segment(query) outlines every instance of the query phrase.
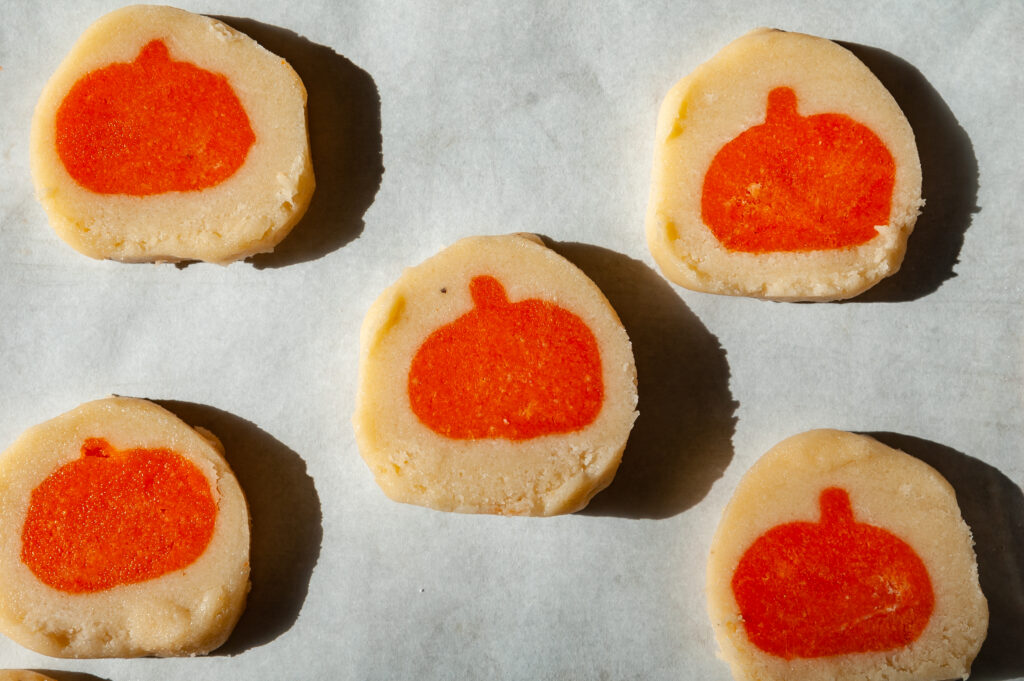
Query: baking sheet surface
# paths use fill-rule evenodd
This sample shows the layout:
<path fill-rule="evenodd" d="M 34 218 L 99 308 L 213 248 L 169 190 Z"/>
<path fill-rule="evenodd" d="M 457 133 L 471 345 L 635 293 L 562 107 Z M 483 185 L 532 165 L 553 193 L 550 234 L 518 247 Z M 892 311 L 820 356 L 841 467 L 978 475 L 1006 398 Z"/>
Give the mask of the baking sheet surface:
<path fill-rule="evenodd" d="M 249 608 L 226 647 L 205 659 L 55 660 L 0 639 L 0 666 L 54 670 L 59 679 L 196 681 L 202 679 L 730 679 L 717 657 L 704 601 L 704 567 L 712 533 L 737 480 L 762 453 L 786 436 L 821 426 L 870 433 L 933 464 L 951 480 L 975 536 L 993 623 L 972 679 L 1024 679 L 1024 420 L 1022 414 L 1024 119 L 1024 6 L 1017 2 L 540 2 L 184 2 L 185 9 L 221 17 L 290 61 L 307 84 L 317 191 L 307 216 L 276 253 L 229 266 L 127 265 L 89 260 L 59 241 L 32 193 L 27 133 L 38 92 L 81 32 L 116 3 L 88 0 L 52 3 L 4 2 L 0 37 L 0 449 L 31 425 L 110 393 L 150 398 L 220 436 L 252 506 L 254 584 Z M 547 519 L 460 516 L 396 504 L 384 498 L 356 451 L 352 431 L 359 325 L 371 301 L 403 271 L 464 235 L 538 232 L 597 281 L 617 309 L 633 341 L 639 371 L 641 412 L 617 479 L 583 514 Z M 923 163 L 925 206 L 902 272 L 851 303 L 780 304 L 691 293 L 660 277 L 642 234 L 657 108 L 669 87 L 737 36 L 762 24 L 842 40 L 888 85 L 914 127 Z"/>

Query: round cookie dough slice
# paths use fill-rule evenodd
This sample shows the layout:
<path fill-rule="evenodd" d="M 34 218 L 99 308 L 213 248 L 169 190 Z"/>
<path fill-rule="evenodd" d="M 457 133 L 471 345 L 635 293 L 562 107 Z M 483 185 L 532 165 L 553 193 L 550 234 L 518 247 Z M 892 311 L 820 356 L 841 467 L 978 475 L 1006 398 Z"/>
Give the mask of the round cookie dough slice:
<path fill-rule="evenodd" d="M 816 430 L 791 437 L 771 449 L 745 474 L 723 515 L 712 543 L 707 576 L 709 611 L 721 654 L 738 680 L 833 681 L 934 681 L 965 677 L 987 634 L 988 608 L 980 587 L 970 531 L 961 516 L 953 489 L 939 473 L 921 461 L 868 437 L 835 430 Z"/>
<path fill-rule="evenodd" d="M 866 66 L 850 52 L 827 39 L 769 29 L 757 29 L 736 40 L 673 87 L 663 102 L 658 119 L 652 185 L 646 221 L 648 247 L 666 278 L 697 291 L 783 300 L 824 301 L 854 297 L 898 270 L 921 205 L 921 169 L 912 129 L 891 95 Z"/>
<path fill-rule="evenodd" d="M 224 643 L 242 612 L 249 587 L 249 517 L 242 491 L 223 457 L 221 444 L 210 432 L 194 430 L 165 409 L 142 399 L 110 398 L 88 403 L 26 431 L 0 458 L 0 630 L 15 641 L 37 652 L 59 657 L 183 656 L 207 653 Z"/>
<path fill-rule="evenodd" d="M 599 289 L 581 271 L 530 234 L 465 238 L 418 266 L 409 269 L 371 306 L 361 329 L 360 376 L 354 424 L 359 450 L 386 494 L 395 500 L 447 511 L 542 516 L 578 511 L 613 479 L 637 411 L 636 374 L 631 345 L 620 320 Z"/>
<path fill-rule="evenodd" d="M 132 262 L 198 260 L 224 264 L 258 253 L 272 251 L 304 214 L 315 186 L 306 125 L 306 92 L 300 79 L 288 64 L 246 36 L 216 20 L 169 7 L 140 5 L 123 8 L 104 16 L 87 29 L 43 89 L 32 120 L 31 164 L 37 195 L 58 235 L 75 249 L 91 257 Z"/>
<path fill-rule="evenodd" d="M 33 671 L 25 670 L 0 670 L 0 681 L 56 681 L 51 677 Z"/>

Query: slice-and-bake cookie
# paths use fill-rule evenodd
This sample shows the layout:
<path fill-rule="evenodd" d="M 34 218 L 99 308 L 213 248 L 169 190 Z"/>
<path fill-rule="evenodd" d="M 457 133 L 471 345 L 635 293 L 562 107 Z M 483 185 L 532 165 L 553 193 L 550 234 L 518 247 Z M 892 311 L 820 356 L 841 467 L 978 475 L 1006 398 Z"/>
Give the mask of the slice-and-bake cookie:
<path fill-rule="evenodd" d="M 159 406 L 141 399 L 111 398 L 88 403 L 28 430 L 0 456 L 0 631 L 36 652 L 59 657 L 114 657 L 195 655 L 211 651 L 225 641 L 243 611 L 249 586 L 249 517 L 242 491 L 223 457 L 221 444 L 211 433 L 196 431 Z"/>
<path fill-rule="evenodd" d="M 819 37 L 760 28 L 736 40 L 673 87 L 663 102 L 658 119 L 652 186 L 646 221 L 648 247 L 666 278 L 697 291 L 783 300 L 829 300 L 853 297 L 899 269 L 921 205 L 921 170 L 912 129 L 891 95 L 866 66 L 845 48 Z"/>
<path fill-rule="evenodd" d="M 771 449 L 745 474 L 724 513 L 712 543 L 707 576 L 709 611 L 720 650 L 737 680 L 762 681 L 936 681 L 966 677 L 987 633 L 988 607 L 980 586 L 970 530 L 961 517 L 953 488 L 930 465 L 868 437 L 835 430 L 816 430 L 791 437 Z"/>
<path fill-rule="evenodd" d="M 33 118 L 31 141 L 32 171 L 38 196 L 59 236 L 75 249 L 92 257 L 128 261 L 201 260 L 223 264 L 275 248 L 306 211 L 314 186 L 306 123 L 306 91 L 292 67 L 246 36 L 216 20 L 169 7 L 140 5 L 120 9 L 99 19 L 82 36 L 43 89 Z"/>
<path fill-rule="evenodd" d="M 359 449 L 386 494 L 395 500 L 449 511 L 525 515 L 552 515 L 577 511 L 613 479 L 636 414 L 636 373 L 630 342 L 617 316 L 599 289 L 577 268 L 530 235 L 465 238 L 420 265 L 409 269 L 373 303 L 362 326 L 359 387 L 354 424 Z"/>

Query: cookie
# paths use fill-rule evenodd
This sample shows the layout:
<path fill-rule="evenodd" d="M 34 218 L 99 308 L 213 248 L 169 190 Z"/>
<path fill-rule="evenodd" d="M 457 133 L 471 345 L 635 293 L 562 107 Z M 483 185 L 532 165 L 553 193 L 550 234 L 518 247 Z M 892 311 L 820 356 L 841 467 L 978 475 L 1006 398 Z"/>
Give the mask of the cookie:
<path fill-rule="evenodd" d="M 101 18 L 86 30 L 43 89 L 32 120 L 31 165 L 37 195 L 59 237 L 89 257 L 130 262 L 196 260 L 225 264 L 258 253 L 272 251 L 306 212 L 314 187 L 306 121 L 306 91 L 292 67 L 243 34 L 213 19 L 169 7 L 140 5 L 123 8 Z"/>
<path fill-rule="evenodd" d="M 52 677 L 28 670 L 0 670 L 0 681 L 55 681 Z"/>
<path fill-rule="evenodd" d="M 647 244 L 666 278 L 696 291 L 782 300 L 828 301 L 856 296 L 899 269 L 921 205 L 921 170 L 913 132 L 892 96 L 864 64 L 845 48 L 819 37 L 760 28 L 736 40 L 673 87 L 664 100 L 658 117 L 652 185 L 646 220 Z"/>
<path fill-rule="evenodd" d="M 737 680 L 932 680 L 966 678 L 987 633 L 988 607 L 980 588 L 971 534 L 960 513 L 952 486 L 926 463 L 865 436 L 834 430 L 815 430 L 789 438 L 766 453 L 741 480 L 722 517 L 712 543 L 707 576 L 709 612 L 721 653 Z"/>
<path fill-rule="evenodd" d="M 517 515 L 552 515 L 577 511 L 613 479 L 636 414 L 636 373 L 630 342 L 614 310 L 594 283 L 577 268 L 530 234 L 465 238 L 420 265 L 408 270 L 370 306 L 361 330 L 359 385 L 354 423 L 359 450 L 383 490 L 391 499 L 447 511 Z"/>
<path fill-rule="evenodd" d="M 242 491 L 223 457 L 222 445 L 211 433 L 196 431 L 159 406 L 141 399 L 112 398 L 91 402 L 26 431 L 0 458 L 0 632 L 36 652 L 59 657 L 114 657 L 195 655 L 209 652 L 224 642 L 242 613 L 249 586 L 249 517 Z"/>

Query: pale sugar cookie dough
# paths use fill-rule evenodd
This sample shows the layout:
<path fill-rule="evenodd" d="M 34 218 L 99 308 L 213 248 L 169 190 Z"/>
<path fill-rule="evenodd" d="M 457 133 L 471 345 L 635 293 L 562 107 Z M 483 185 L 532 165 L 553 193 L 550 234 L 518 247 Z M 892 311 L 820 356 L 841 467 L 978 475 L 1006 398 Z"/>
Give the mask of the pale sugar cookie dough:
<path fill-rule="evenodd" d="M 913 132 L 892 96 L 864 64 L 845 48 L 820 37 L 760 28 L 737 39 L 674 86 L 665 97 L 658 118 L 651 190 L 646 221 L 647 244 L 666 278 L 696 291 L 782 300 L 824 301 L 854 297 L 898 270 L 921 206 L 921 169 Z"/>
<path fill-rule="evenodd" d="M 226 640 L 243 610 L 249 587 L 249 517 L 243 493 L 223 456 L 222 444 L 210 433 L 195 430 L 158 405 L 142 399 L 110 398 L 87 403 L 26 431 L 0 457 L 0 631 L 27 648 L 52 656 L 77 658 L 197 655 L 214 650 Z"/>
<path fill-rule="evenodd" d="M 304 214 L 315 187 L 306 124 L 306 93 L 300 78 L 284 60 L 264 49 L 252 39 L 218 21 L 168 6 L 130 6 L 105 15 L 86 30 L 43 89 L 32 120 L 31 165 L 37 195 L 59 237 L 87 256 L 130 262 L 200 260 L 222 264 L 274 249 Z"/>
<path fill-rule="evenodd" d="M 573 265 L 530 234 L 465 238 L 418 266 L 410 268 L 372 304 L 362 325 L 359 382 L 354 425 L 360 452 L 385 493 L 394 500 L 447 511 L 542 516 L 576 512 L 613 479 L 637 411 L 636 373 L 630 342 L 617 315 L 596 285 Z"/>
<path fill-rule="evenodd" d="M 834 430 L 816 430 L 794 436 L 773 447 L 744 475 L 723 514 L 712 543 L 706 579 L 709 611 L 720 653 L 737 680 L 762 681 L 938 681 L 965 677 L 987 634 L 988 608 L 980 587 L 971 533 L 960 514 L 953 488 L 939 473 L 922 461 L 865 436 Z"/>

